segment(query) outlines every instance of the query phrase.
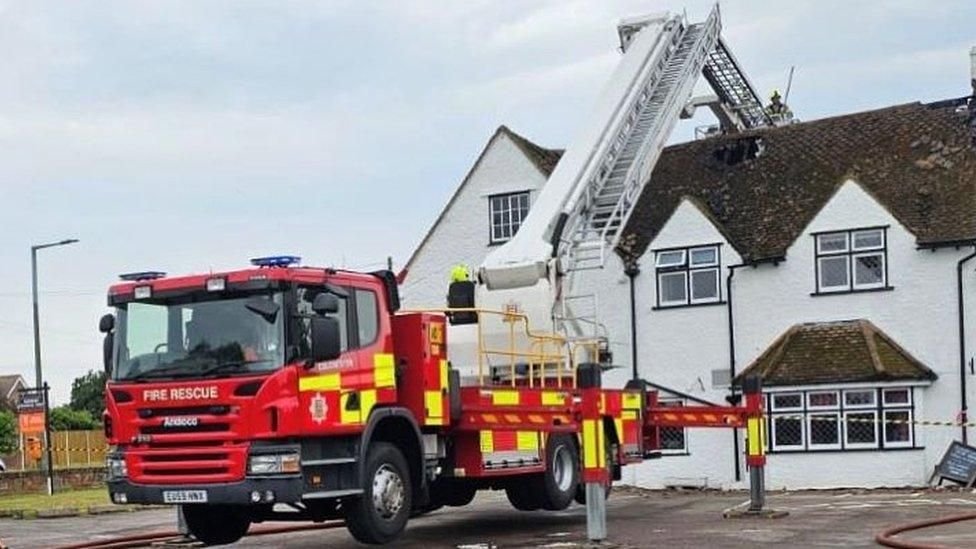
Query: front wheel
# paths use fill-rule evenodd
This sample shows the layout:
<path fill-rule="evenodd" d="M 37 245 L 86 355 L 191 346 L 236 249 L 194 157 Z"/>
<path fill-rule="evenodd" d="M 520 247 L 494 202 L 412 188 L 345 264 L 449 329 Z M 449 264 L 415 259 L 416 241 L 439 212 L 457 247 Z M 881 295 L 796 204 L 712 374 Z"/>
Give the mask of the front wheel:
<path fill-rule="evenodd" d="M 219 505 L 183 505 L 183 514 L 190 533 L 198 540 L 206 545 L 220 545 L 233 543 L 241 539 L 246 533 L 251 523 L 247 508 L 241 506 Z"/>
<path fill-rule="evenodd" d="M 396 538 L 405 527 L 412 508 L 412 486 L 406 461 L 399 449 L 394 445 L 383 442 L 378 442 L 371 445 L 368 451 L 364 477 L 363 494 L 347 501 L 342 505 L 347 526 L 353 537 L 362 543 L 371 544 L 384 544 Z"/>

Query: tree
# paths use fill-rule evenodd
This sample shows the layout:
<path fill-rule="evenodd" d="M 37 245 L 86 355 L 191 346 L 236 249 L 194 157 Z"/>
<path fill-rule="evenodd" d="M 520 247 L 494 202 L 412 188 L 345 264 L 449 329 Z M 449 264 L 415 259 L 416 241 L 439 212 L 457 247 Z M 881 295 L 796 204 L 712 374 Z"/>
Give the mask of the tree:
<path fill-rule="evenodd" d="M 100 420 L 104 407 L 104 395 L 106 380 L 105 372 L 90 370 L 85 374 L 75 379 L 72 384 L 71 396 L 69 405 L 71 409 L 79 411 L 87 411 L 91 417 Z"/>
<path fill-rule="evenodd" d="M 10 410 L 0 410 L 0 454 L 5 454 L 13 452 L 19 447 L 16 425 L 16 417 Z"/>
<path fill-rule="evenodd" d="M 100 421 L 95 420 L 87 410 L 74 410 L 68 404 L 51 409 L 50 426 L 53 431 L 82 430 L 90 430 L 100 428 Z"/>

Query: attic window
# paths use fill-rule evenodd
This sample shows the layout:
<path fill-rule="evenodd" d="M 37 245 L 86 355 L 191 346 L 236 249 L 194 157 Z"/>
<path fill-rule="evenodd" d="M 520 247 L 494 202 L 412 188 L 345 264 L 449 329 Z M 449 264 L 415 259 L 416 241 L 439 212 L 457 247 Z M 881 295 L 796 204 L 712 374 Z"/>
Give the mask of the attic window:
<path fill-rule="evenodd" d="M 764 149 L 763 139 L 754 136 L 737 139 L 725 142 L 713 151 L 713 157 L 718 162 L 730 166 L 736 165 L 748 160 L 756 159 L 761 155 Z"/>

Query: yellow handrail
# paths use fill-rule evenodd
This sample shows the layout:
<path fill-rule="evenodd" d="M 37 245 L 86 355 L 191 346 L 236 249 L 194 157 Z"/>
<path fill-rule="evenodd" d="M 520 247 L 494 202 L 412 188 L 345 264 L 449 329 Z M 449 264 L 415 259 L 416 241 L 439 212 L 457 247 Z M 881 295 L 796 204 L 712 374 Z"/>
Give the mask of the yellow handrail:
<path fill-rule="evenodd" d="M 480 385 L 484 385 L 484 362 L 492 355 L 509 358 L 510 384 L 515 387 L 517 359 L 524 358 L 527 370 L 526 375 L 530 387 L 535 387 L 537 379 L 540 386 L 544 386 L 546 378 L 546 366 L 551 363 L 556 365 L 556 382 L 558 387 L 563 387 L 564 377 L 568 377 L 572 387 L 576 388 L 576 355 L 579 349 L 592 346 L 598 351 L 599 347 L 596 341 L 576 341 L 570 342 L 562 335 L 531 330 L 529 317 L 523 313 L 511 310 L 498 310 L 474 308 L 423 308 L 400 311 L 402 313 L 431 313 L 447 315 L 453 313 L 474 313 L 478 314 L 477 329 L 477 353 L 478 381 Z M 506 349 L 486 348 L 482 323 L 482 315 L 498 317 L 509 324 L 509 343 Z M 529 350 L 518 350 L 516 338 L 516 323 L 522 324 L 524 335 L 529 341 Z"/>

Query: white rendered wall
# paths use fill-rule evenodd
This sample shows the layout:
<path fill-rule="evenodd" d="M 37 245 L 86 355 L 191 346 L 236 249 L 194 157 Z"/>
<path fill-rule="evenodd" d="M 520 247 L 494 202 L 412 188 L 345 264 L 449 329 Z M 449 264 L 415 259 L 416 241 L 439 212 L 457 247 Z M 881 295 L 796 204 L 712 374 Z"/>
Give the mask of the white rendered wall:
<path fill-rule="evenodd" d="M 546 183 L 546 176 L 529 160 L 518 146 L 503 132 L 499 132 L 489 143 L 479 162 L 472 169 L 463 187 L 427 240 L 418 251 L 411 265 L 401 291 L 405 308 L 445 306 L 450 269 L 461 262 L 476 270 L 490 250 L 488 195 L 539 189 Z M 530 196 L 530 202 L 536 198 L 534 191 Z"/>
<path fill-rule="evenodd" d="M 916 419 L 953 420 L 959 411 L 959 388 L 956 289 L 956 262 L 972 249 L 917 250 L 916 238 L 855 182 L 846 182 L 787 251 L 785 262 L 737 269 L 733 282 L 737 370 L 741 371 L 789 327 L 798 323 L 867 318 L 940 376 L 929 388 L 916 388 Z M 722 404 L 727 390 L 711 388 L 711 369 L 729 367 L 727 312 L 725 305 L 655 310 L 654 249 L 722 243 L 722 298 L 727 300 L 725 284 L 728 264 L 739 263 L 739 257 L 718 231 L 690 201 L 680 204 L 640 261 L 642 272 L 637 279 L 638 325 L 638 362 L 643 378 Z M 957 427 L 916 427 L 917 450 L 771 454 L 768 475 L 769 488 L 822 488 L 834 486 L 898 486 L 923 484 L 950 441 L 960 436 Z M 890 291 L 814 297 L 814 232 L 849 229 L 887 225 Z M 734 481 L 732 433 L 722 430 L 693 429 L 686 433 L 690 455 L 669 456 L 624 470 L 624 482 L 655 488 L 673 484 L 703 484 L 714 487 L 745 486 Z M 589 277 L 585 284 L 604 296 L 604 318 L 619 349 L 617 362 L 629 366 L 629 309 L 625 304 L 625 279 L 618 264 Z M 968 323 L 976 322 L 976 298 L 972 293 L 975 259 L 964 269 Z M 630 376 L 629 369 L 610 374 L 604 386 L 618 386 Z M 976 381 L 969 375 L 968 394 L 972 405 Z M 967 357 L 972 357 L 976 341 L 968 337 Z"/>

